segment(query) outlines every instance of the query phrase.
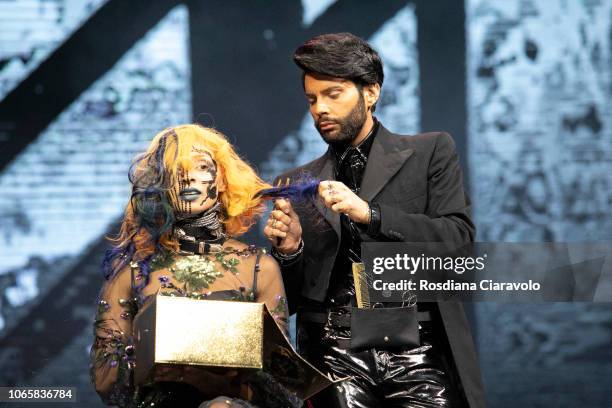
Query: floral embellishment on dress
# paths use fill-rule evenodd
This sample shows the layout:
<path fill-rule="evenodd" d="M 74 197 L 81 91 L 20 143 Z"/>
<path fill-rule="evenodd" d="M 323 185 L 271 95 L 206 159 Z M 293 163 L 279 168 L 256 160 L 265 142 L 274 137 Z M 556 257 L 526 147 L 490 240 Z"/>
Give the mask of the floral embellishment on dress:
<path fill-rule="evenodd" d="M 163 275 L 158 278 L 162 288 L 175 289 L 167 295 L 173 296 L 187 296 L 197 298 L 205 298 L 205 296 L 196 293 L 208 288 L 227 271 L 237 276 L 239 275 L 238 266 L 241 262 L 239 258 L 253 255 L 260 249 L 251 245 L 242 249 L 228 247 L 205 256 L 199 255 L 186 255 L 176 256 L 168 252 L 156 255 L 151 262 L 151 271 L 166 269 L 173 274 L 177 281 L 183 284 L 181 288 L 171 282 L 170 277 Z M 220 266 L 222 270 L 217 267 Z"/>
<path fill-rule="evenodd" d="M 236 258 L 231 257 L 233 258 L 225 259 L 224 257 L 229 254 L 224 252 L 220 252 L 216 254 L 215 255 L 216 261 L 220 263 L 225 270 L 230 272 L 236 275 L 238 274 L 238 271 L 236 267 L 241 262 Z"/>
<path fill-rule="evenodd" d="M 111 306 L 106 300 L 100 300 L 98 304 L 96 316 L 94 323 L 94 342 L 92 348 L 92 373 L 97 368 L 117 368 L 117 380 L 118 386 L 127 384 L 129 377 L 128 371 L 135 369 L 135 348 L 132 336 L 122 331 L 120 327 L 115 319 L 107 316 Z M 121 319 L 131 320 L 137 311 L 137 299 L 122 299 L 117 300 L 118 306 L 123 310 L 120 315 Z"/>
<path fill-rule="evenodd" d="M 131 320 L 135 315 L 138 309 L 137 305 L 139 300 L 135 299 L 123 299 L 123 298 L 118 300 L 119 306 L 124 310 L 120 315 L 120 317 L 127 320 Z"/>
<path fill-rule="evenodd" d="M 167 268 L 171 266 L 174 260 L 174 256 L 168 251 L 163 251 L 154 256 L 151 261 L 149 266 L 151 271 Z"/>
<path fill-rule="evenodd" d="M 169 268 L 178 281 L 185 284 L 184 291 L 198 291 L 209 288 L 217 279 L 223 276 L 223 273 L 217 270 L 213 261 L 206 257 L 194 255 L 181 257 Z"/>
<path fill-rule="evenodd" d="M 97 313 L 100 315 L 108 311 L 110 307 L 110 306 L 107 301 L 103 300 L 100 300 L 98 303 Z"/>

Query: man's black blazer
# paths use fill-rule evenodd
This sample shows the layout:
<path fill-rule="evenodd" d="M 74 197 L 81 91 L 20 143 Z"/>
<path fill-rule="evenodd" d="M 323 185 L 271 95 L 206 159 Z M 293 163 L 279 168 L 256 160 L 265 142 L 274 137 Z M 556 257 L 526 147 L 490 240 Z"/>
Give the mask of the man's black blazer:
<path fill-rule="evenodd" d="M 359 195 L 364 200 L 379 203 L 381 212 L 381 225 L 380 234 L 374 237 L 362 232 L 362 241 L 367 242 L 447 242 L 459 244 L 469 243 L 474 240 L 475 228 L 470 217 L 470 202 L 464 191 L 461 171 L 453 140 L 449 134 L 441 132 L 404 136 L 391 133 L 381 125 L 372 144 Z M 303 254 L 290 263 L 281 266 L 286 291 L 291 313 L 296 311 L 302 298 L 321 301 L 325 299 L 331 273 L 340 243 L 340 216 L 318 202 L 313 206 L 295 206 L 303 231 L 304 249 Z M 470 407 L 484 407 L 484 392 L 481 381 L 479 368 L 469 326 L 461 304 L 454 302 L 439 302 L 438 307 L 453 355 Z M 320 180 L 334 180 L 334 164 L 329 149 L 324 155 L 307 164 L 281 175 L 278 179 L 292 179 L 301 174 L 306 173 Z"/>

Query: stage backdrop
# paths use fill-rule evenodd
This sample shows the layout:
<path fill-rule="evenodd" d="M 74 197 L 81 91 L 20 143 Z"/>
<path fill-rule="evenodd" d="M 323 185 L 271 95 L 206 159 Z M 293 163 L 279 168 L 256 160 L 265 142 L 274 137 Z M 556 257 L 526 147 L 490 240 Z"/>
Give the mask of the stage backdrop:
<path fill-rule="evenodd" d="M 269 180 L 281 171 L 308 161 L 326 150 L 308 115 L 298 70 L 291 62 L 291 51 L 305 39 L 324 32 L 350 31 L 370 41 L 385 60 L 385 82 L 376 116 L 391 130 L 400 133 L 446 130 L 455 138 L 474 206 L 479 241 L 612 241 L 612 0 L 452 0 L 424 1 L 274 0 L 270 1 L 174 0 L 15 0 L 0 2 L 0 385 L 76 386 L 80 406 L 102 406 L 89 383 L 88 358 L 96 293 L 102 283 L 99 266 L 107 234 L 114 233 L 130 192 L 126 174 L 131 157 L 144 148 L 154 134 L 168 125 L 197 121 L 224 131 L 243 154 Z M 604 407 L 612 397 L 612 304 L 569 304 L 510 305 L 480 304 L 469 307 L 490 407 Z M 255 230 L 247 239 L 265 243 Z"/>

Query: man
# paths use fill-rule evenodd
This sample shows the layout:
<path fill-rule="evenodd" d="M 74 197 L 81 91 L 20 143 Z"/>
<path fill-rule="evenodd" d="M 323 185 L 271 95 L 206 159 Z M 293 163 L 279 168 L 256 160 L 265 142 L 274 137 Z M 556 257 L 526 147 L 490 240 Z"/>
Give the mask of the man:
<path fill-rule="evenodd" d="M 382 61 L 368 43 L 348 33 L 318 35 L 301 46 L 294 53 L 294 61 L 303 71 L 303 87 L 316 128 L 329 147 L 323 156 L 278 178 L 293 179 L 307 173 L 320 180 L 316 207 L 293 206 L 286 200 L 277 200 L 264 231 L 273 246 L 272 253 L 281 265 L 291 313 L 297 312 L 297 341 L 299 351 L 323 371 L 346 380 L 327 390 L 312 401 L 314 407 L 447 407 L 484 407 L 483 390 L 470 331 L 461 305 L 456 303 L 417 303 L 421 341 L 420 345 L 393 349 L 378 345 L 357 350 L 351 349 L 351 312 L 355 304 L 355 291 L 352 279 L 351 264 L 360 261 L 360 242 L 448 242 L 462 244 L 472 242 L 476 231 L 469 215 L 469 204 L 462 185 L 462 176 L 452 138 L 447 133 L 426 133 L 408 137 L 392 134 L 373 117 L 383 81 Z"/>

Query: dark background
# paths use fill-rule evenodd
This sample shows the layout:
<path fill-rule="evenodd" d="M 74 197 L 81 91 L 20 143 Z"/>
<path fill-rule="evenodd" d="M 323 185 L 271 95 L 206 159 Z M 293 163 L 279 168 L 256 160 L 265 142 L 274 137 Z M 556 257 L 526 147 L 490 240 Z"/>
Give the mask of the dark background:
<path fill-rule="evenodd" d="M 603 0 L 531 0 L 498 2 L 491 0 L 385 1 L 311 0 L 239 1 L 3 0 L 0 9 L 0 385 L 77 386 L 80 406 L 101 406 L 88 380 L 88 354 L 95 297 L 102 282 L 99 267 L 107 234 L 114 233 L 128 197 L 127 168 L 130 158 L 144 147 L 156 132 L 169 125 L 196 121 L 216 127 L 228 135 L 240 152 L 268 178 L 317 156 L 325 149 L 310 121 L 297 70 L 289 59 L 294 48 L 306 39 L 319 33 L 349 31 L 371 41 L 385 61 L 386 80 L 377 113 L 385 126 L 398 133 L 445 130 L 453 134 L 471 194 L 480 241 L 534 242 L 539 241 L 612 241 L 612 2 Z M 489 407 L 605 407 L 612 397 L 612 306 L 602 303 L 515 305 L 486 303 L 469 306 L 484 376 Z M 246 240 L 260 240 L 255 230 Z"/>

